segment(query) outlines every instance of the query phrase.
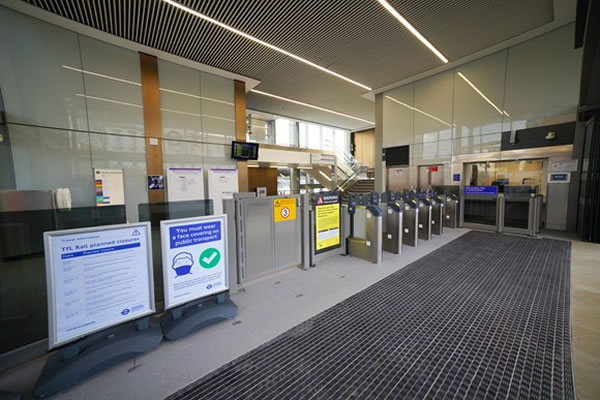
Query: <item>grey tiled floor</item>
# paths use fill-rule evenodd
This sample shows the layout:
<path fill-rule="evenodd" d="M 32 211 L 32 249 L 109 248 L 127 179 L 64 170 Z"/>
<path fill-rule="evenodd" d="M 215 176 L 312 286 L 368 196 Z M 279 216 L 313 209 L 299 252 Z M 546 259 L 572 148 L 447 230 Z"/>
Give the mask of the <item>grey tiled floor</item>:
<path fill-rule="evenodd" d="M 327 259 L 308 271 L 290 269 L 245 285 L 245 291 L 233 294 L 232 299 L 239 307 L 239 313 L 235 321 L 214 325 L 186 338 L 173 342 L 163 342 L 158 349 L 135 360 L 125 362 L 86 381 L 55 397 L 59 399 L 161 399 L 215 369 L 363 289 L 463 234 L 468 231 L 463 229 L 446 229 L 443 236 L 436 236 L 430 241 L 421 241 L 418 248 L 404 247 L 404 253 L 399 256 L 384 252 L 383 262 L 378 266 L 356 258 L 338 256 Z M 0 377 L 0 390 L 9 390 L 29 393 L 43 366 L 43 360 L 36 360 Z"/>

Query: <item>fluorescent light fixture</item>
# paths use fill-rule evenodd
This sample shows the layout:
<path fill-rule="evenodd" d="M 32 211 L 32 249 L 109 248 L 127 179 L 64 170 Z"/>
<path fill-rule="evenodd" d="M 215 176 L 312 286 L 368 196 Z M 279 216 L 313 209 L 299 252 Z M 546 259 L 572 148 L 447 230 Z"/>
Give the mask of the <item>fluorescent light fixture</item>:
<path fill-rule="evenodd" d="M 141 83 L 128 80 L 115 77 L 90 71 L 85 70 L 73 67 L 66 65 L 62 65 L 62 67 L 66 69 L 71 70 L 89 75 L 90 75 L 123 83 L 124 83 L 141 87 Z"/>
<path fill-rule="evenodd" d="M 455 127 L 456 125 L 449 124 L 449 123 L 442 120 L 417 108 L 409 105 L 398 100 L 392 97 L 385 95 L 386 98 L 399 104 L 414 111 L 418 112 L 443 124 L 448 126 L 449 127 Z"/>
<path fill-rule="evenodd" d="M 389 12 L 406 28 L 416 37 L 427 47 L 444 63 L 448 63 L 448 59 L 436 48 L 420 33 L 389 3 L 385 0 L 376 0 Z"/>
<path fill-rule="evenodd" d="M 331 178 L 324 173 L 323 171 L 319 171 L 319 173 L 329 181 L 331 181 Z"/>
<path fill-rule="evenodd" d="M 137 108 L 143 108 L 143 106 L 131 103 L 114 100 L 110 99 L 92 96 L 81 94 L 76 94 L 76 96 L 81 97 L 85 97 L 83 98 L 94 100 L 108 102 L 121 105 L 129 106 Z"/>
<path fill-rule="evenodd" d="M 205 97 L 187 93 L 179 91 L 163 88 L 159 88 L 160 91 L 176 94 L 194 98 L 207 100 L 220 103 L 229 105 L 234 106 L 234 103 L 229 102 L 221 100 L 210 98 Z"/>
<path fill-rule="evenodd" d="M 162 0 L 165 2 L 177 8 L 215 25 L 255 42 L 280 53 L 304 63 L 315 68 L 344 80 L 369 91 L 373 90 L 369 86 L 365 85 L 310 61 L 276 46 L 268 43 L 221 22 L 172 0 Z"/>
<path fill-rule="evenodd" d="M 463 74 L 460 72 L 458 72 L 458 75 L 476 92 L 487 102 L 501 115 L 505 116 L 510 117 L 510 116 L 506 111 L 502 110 L 498 107 L 487 97 Z"/>
<path fill-rule="evenodd" d="M 297 169 L 302 170 L 312 170 L 312 167 L 308 166 L 300 166 L 298 167 L 297 168 Z"/>
<path fill-rule="evenodd" d="M 116 77 L 78 68 L 66 65 L 61 66 L 66 69 L 101 78 L 107 79 L 140 87 L 143 85 L 140 83 Z M 174 90 L 163 88 L 159 88 L 160 91 L 196 98 L 234 106 L 234 103 L 229 102 L 225 101 L 191 94 Z"/>
<path fill-rule="evenodd" d="M 363 119 L 346 114 L 321 107 L 306 103 L 284 97 L 264 92 L 252 88 L 251 92 L 263 95 L 285 101 L 311 108 L 330 113 L 348 118 L 358 120 L 370 124 L 374 124 L 374 122 Z"/>

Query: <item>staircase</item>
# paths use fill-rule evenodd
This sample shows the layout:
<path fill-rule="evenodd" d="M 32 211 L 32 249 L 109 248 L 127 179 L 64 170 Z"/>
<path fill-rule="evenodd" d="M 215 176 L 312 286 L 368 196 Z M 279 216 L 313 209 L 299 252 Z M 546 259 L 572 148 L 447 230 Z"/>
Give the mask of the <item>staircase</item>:
<path fill-rule="evenodd" d="M 375 185 L 375 179 L 358 179 L 353 184 L 343 191 L 342 199 L 345 204 L 349 196 L 349 193 L 369 193 L 374 191 Z"/>

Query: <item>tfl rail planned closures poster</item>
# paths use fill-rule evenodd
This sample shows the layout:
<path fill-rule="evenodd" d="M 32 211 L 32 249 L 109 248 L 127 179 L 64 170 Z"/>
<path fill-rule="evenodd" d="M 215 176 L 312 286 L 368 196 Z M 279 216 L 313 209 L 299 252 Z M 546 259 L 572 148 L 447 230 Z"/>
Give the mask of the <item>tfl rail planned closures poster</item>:
<path fill-rule="evenodd" d="M 222 215 L 189 219 L 170 220 L 161 222 L 161 244 L 163 256 L 163 268 L 165 291 L 166 308 L 183 304 L 227 289 L 226 275 L 227 259 L 225 240 L 227 239 L 225 230 L 226 222 L 226 217 Z"/>
<path fill-rule="evenodd" d="M 131 227 L 122 227 L 115 229 L 105 229 L 67 234 L 59 234 L 48 236 L 49 243 L 52 253 L 52 269 L 54 289 L 55 331 L 55 344 L 59 344 L 87 334 L 151 312 L 153 309 L 150 278 L 147 225 L 136 225 Z"/>

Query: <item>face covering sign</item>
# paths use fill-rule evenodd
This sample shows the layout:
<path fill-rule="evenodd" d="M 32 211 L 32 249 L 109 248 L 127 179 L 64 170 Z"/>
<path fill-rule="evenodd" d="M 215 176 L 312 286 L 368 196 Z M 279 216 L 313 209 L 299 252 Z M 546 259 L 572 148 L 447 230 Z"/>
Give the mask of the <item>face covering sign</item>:
<path fill-rule="evenodd" d="M 227 234 L 226 230 L 227 220 L 226 215 L 212 216 L 161 221 L 161 242 L 165 299 L 165 308 L 170 308 L 181 305 L 194 300 L 227 290 Z"/>

